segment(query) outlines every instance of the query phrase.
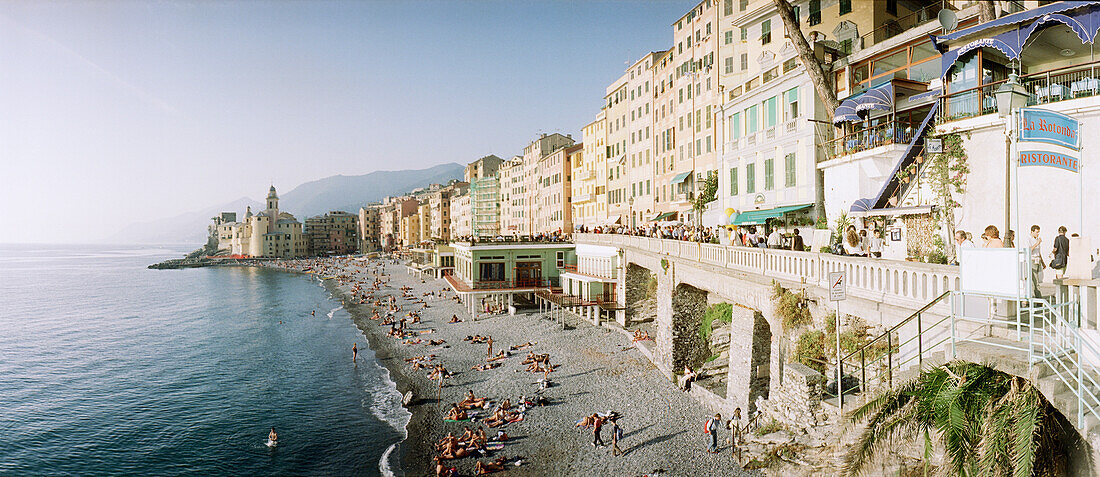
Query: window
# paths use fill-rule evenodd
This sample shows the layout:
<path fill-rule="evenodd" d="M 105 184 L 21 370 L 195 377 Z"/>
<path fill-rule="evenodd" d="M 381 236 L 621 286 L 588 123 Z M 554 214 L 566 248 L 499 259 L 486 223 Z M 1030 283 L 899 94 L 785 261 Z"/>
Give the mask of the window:
<path fill-rule="evenodd" d="M 748 31 L 747 27 L 741 27 L 740 30 L 740 40 L 743 41 L 747 41 L 748 35 Z"/>
<path fill-rule="evenodd" d="M 712 24 L 709 22 L 708 22 L 705 27 L 705 31 L 707 36 L 709 37 L 712 33 Z"/>
<path fill-rule="evenodd" d="M 730 169 L 730 174 L 729 185 L 730 195 L 734 196 L 738 195 L 738 182 L 737 169 L 738 168 L 734 167 Z"/>
<path fill-rule="evenodd" d="M 752 134 L 758 132 L 758 108 L 755 104 L 745 110 L 746 126 L 746 134 Z"/>
<path fill-rule="evenodd" d="M 731 15 L 733 12 L 733 0 L 724 0 L 723 5 L 723 11 L 724 15 Z"/>
<path fill-rule="evenodd" d="M 797 58 L 793 58 L 786 60 L 783 64 L 783 73 L 789 72 L 797 68 L 797 64 L 798 62 Z"/>
<path fill-rule="evenodd" d="M 790 153 L 785 156 L 785 187 L 794 187 L 796 184 L 795 155 L 794 153 Z"/>
<path fill-rule="evenodd" d="M 701 130 L 703 122 L 701 117 L 702 111 L 700 110 L 696 110 L 695 113 L 695 128 L 696 132 L 702 131 Z"/>
<path fill-rule="evenodd" d="M 725 61 L 725 66 L 724 73 L 729 74 L 733 73 L 734 71 L 734 58 L 732 57 L 726 57 L 724 63 Z"/>
<path fill-rule="evenodd" d="M 771 20 L 765 20 L 761 25 L 761 44 L 766 44 L 770 43 L 771 39 Z"/>
<path fill-rule="evenodd" d="M 712 152 L 713 148 L 713 141 L 712 136 L 708 135 L 705 139 L 705 151 L 708 153 Z"/>
<path fill-rule="evenodd" d="M 777 97 L 771 97 L 762 103 L 764 111 L 765 128 L 770 128 L 775 126 L 778 122 Z"/>
<path fill-rule="evenodd" d="M 764 186 L 765 190 L 774 190 L 774 159 L 769 158 L 765 160 L 764 167 L 764 178 L 765 184 Z"/>
<path fill-rule="evenodd" d="M 785 111 L 785 121 L 789 121 L 797 118 L 799 114 L 798 105 L 798 88 L 792 88 L 784 93 L 784 96 L 787 107 Z"/>
<path fill-rule="evenodd" d="M 730 135 L 731 139 L 736 139 L 740 138 L 741 134 L 741 113 L 735 113 L 731 115 L 730 124 Z"/>
<path fill-rule="evenodd" d="M 745 166 L 746 176 L 746 193 L 755 193 L 755 163 L 750 163 Z"/>
<path fill-rule="evenodd" d="M 892 15 L 897 16 L 897 0 L 886 0 L 886 12 Z"/>
<path fill-rule="evenodd" d="M 844 15 L 852 11 L 852 0 L 839 0 L 839 14 Z"/>
<path fill-rule="evenodd" d="M 808 24 L 811 26 L 817 25 L 821 23 L 821 0 L 810 0 L 809 5 L 809 11 Z"/>
<path fill-rule="evenodd" d="M 741 71 L 744 71 L 748 69 L 748 54 L 746 53 L 742 53 L 740 57 L 740 67 Z"/>
<path fill-rule="evenodd" d="M 747 8 L 749 1 L 750 0 L 740 0 L 739 3 L 739 10 L 744 12 Z"/>
<path fill-rule="evenodd" d="M 733 32 L 734 31 L 731 30 L 724 32 L 724 44 L 728 45 L 732 43 L 733 41 Z"/>
<path fill-rule="evenodd" d="M 846 55 L 850 55 L 852 52 L 852 39 L 846 39 L 839 42 L 839 49 L 842 54 Z"/>
<path fill-rule="evenodd" d="M 712 126 L 712 114 L 711 110 L 712 106 L 707 105 L 705 111 L 705 127 L 709 130 Z"/>
<path fill-rule="evenodd" d="M 762 78 L 763 84 L 771 81 L 779 76 L 779 66 L 771 69 L 764 72 Z"/>

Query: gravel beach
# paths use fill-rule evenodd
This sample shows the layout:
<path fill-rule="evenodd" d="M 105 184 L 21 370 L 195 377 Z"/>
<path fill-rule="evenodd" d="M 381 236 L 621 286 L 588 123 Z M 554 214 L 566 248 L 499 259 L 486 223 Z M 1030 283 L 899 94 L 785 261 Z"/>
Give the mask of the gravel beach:
<path fill-rule="evenodd" d="M 534 397 L 542 374 L 529 373 L 521 362 L 529 351 L 549 353 L 556 370 L 549 375 L 554 384 L 540 394 L 550 400 L 550 406 L 528 408 L 524 420 L 486 431 L 491 438 L 501 429 L 509 435 L 503 449 L 479 459 L 486 462 L 501 455 L 522 460 L 522 466 L 508 465 L 507 475 L 555 476 L 574 475 L 626 476 L 659 475 L 755 475 L 742 471 L 725 443 L 718 454 L 707 453 L 703 426 L 711 412 L 675 387 L 621 334 L 572 318 L 569 330 L 534 313 L 471 318 L 443 280 L 426 280 L 407 274 L 404 265 L 386 263 L 388 283 L 370 297 L 396 296 L 401 309 L 397 319 L 411 311 L 419 311 L 423 322 L 408 325 L 410 330 L 433 330 L 420 336 L 424 343 L 407 345 L 385 333 L 391 328 L 371 319 L 374 299 L 362 305 L 352 291 L 356 282 L 362 285 L 361 298 L 376 277 L 359 261 L 330 258 L 318 270 L 318 261 L 283 262 L 284 266 L 297 270 L 309 265 L 328 278 L 325 283 L 343 303 L 402 393 L 412 390 L 415 397 L 408 407 L 413 416 L 407 428 L 408 440 L 399 447 L 407 476 L 434 475 L 432 444 L 453 430 L 459 436 L 467 424 L 476 429 L 480 422 L 445 423 L 442 418 L 452 403 L 461 401 L 467 391 L 497 401 L 508 397 L 515 404 L 521 396 Z M 586 415 L 611 410 L 620 413 L 624 436 L 619 445 L 626 455 L 612 456 L 610 424 L 602 431 L 606 447 L 593 448 L 591 430 L 574 427 L 574 423 Z M 531 341 L 536 345 L 513 353 L 497 368 L 479 372 L 470 368 L 486 362 L 486 344 L 470 344 L 462 338 L 477 334 L 494 338 L 494 352 Z M 441 400 L 437 400 L 437 382 L 428 379 L 429 369 L 414 369 L 405 358 L 435 353 L 435 363 L 443 363 L 455 376 L 446 380 Z M 463 475 L 474 475 L 475 457 L 447 461 Z M 400 297 L 402 286 L 412 287 L 411 293 L 418 298 L 425 292 L 436 291 L 437 297 L 424 297 L 428 307 Z M 464 320 L 460 323 L 447 324 L 453 314 Z M 430 346 L 428 340 L 446 340 L 444 345 Z M 438 292 L 447 288 L 446 298 L 439 298 Z M 485 418 L 491 409 L 480 411 Z"/>

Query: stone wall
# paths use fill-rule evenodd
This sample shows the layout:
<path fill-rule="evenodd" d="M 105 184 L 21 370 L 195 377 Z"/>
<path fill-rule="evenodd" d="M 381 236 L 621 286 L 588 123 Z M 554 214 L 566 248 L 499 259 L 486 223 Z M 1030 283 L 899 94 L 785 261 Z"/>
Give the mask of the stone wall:
<path fill-rule="evenodd" d="M 699 330 L 707 307 L 707 292 L 698 288 L 684 284 L 680 284 L 675 287 L 672 296 L 672 369 L 678 371 L 683 370 L 685 366 L 695 367 L 709 356 L 709 345 L 700 338 Z"/>
<path fill-rule="evenodd" d="M 638 304 L 647 299 L 647 289 L 649 282 L 653 276 L 652 272 L 648 269 L 633 263 L 627 265 L 625 273 L 625 290 L 626 322 L 628 324 L 634 321 L 638 313 Z"/>
<path fill-rule="evenodd" d="M 768 322 L 759 311 L 753 311 L 753 320 L 751 354 L 751 365 L 749 369 L 750 378 L 748 391 L 749 407 L 750 412 L 755 411 L 755 403 L 757 399 L 762 398 L 766 399 L 769 397 L 771 353 L 772 345 L 772 333 Z"/>
<path fill-rule="evenodd" d="M 821 423 L 819 417 L 821 399 L 825 380 L 822 374 L 800 363 L 789 363 L 784 367 L 782 384 L 774 387 L 769 398 L 758 397 L 755 403 L 757 409 L 764 413 L 764 418 L 774 418 L 789 430 L 804 432 Z"/>

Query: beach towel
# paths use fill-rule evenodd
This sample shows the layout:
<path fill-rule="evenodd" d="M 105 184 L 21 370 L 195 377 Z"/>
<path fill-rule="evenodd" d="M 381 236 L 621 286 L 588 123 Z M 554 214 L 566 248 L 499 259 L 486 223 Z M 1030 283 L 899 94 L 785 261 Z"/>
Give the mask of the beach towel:
<path fill-rule="evenodd" d="M 468 419 L 455 420 L 447 419 L 443 419 L 444 422 L 467 422 L 471 420 L 470 418 L 466 418 Z"/>
<path fill-rule="evenodd" d="M 505 444 L 501 443 L 494 443 L 490 444 L 487 444 L 485 449 L 495 451 L 503 450 Z"/>

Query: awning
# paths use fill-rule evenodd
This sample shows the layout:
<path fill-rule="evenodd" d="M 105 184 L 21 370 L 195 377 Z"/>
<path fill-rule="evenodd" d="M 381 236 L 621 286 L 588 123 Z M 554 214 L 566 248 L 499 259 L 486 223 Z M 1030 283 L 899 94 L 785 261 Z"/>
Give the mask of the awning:
<path fill-rule="evenodd" d="M 941 77 L 946 76 L 959 57 L 973 50 L 985 47 L 997 49 L 1011 60 L 1019 59 L 1031 36 L 1042 29 L 1059 23 L 1065 25 L 1085 44 L 1093 44 L 1100 29 L 1100 0 L 1091 1 L 1069 1 L 1056 3 L 1010 15 L 946 35 L 932 36 L 933 43 L 944 54 L 941 58 Z M 1016 24 L 1015 28 L 993 36 L 979 37 L 948 52 L 946 43 L 970 36 L 992 28 L 1001 27 Z"/>
<path fill-rule="evenodd" d="M 621 220 L 621 215 L 615 215 L 617 216 L 613 216 L 609 217 L 602 222 L 601 221 L 601 225 L 613 225 L 620 224 Z"/>
<path fill-rule="evenodd" d="M 857 112 L 861 111 L 880 110 L 888 111 L 892 109 L 894 104 L 894 87 L 892 82 L 888 82 L 870 89 L 862 94 L 855 108 Z"/>
<path fill-rule="evenodd" d="M 877 196 L 876 199 L 862 198 L 856 200 L 850 207 L 849 212 L 858 212 L 867 211 L 873 209 Z"/>
<path fill-rule="evenodd" d="M 860 120 L 859 112 L 871 110 L 883 110 L 888 111 L 892 109 L 894 104 L 894 88 L 892 82 L 887 82 L 852 96 L 842 101 L 835 111 L 833 121 L 835 123 Z"/>
<path fill-rule="evenodd" d="M 803 210 L 812 207 L 814 204 L 803 204 L 805 205 L 784 206 L 771 209 L 747 211 L 739 214 L 734 220 L 732 225 L 754 225 L 763 224 L 769 219 L 780 217 L 787 213 Z"/>
<path fill-rule="evenodd" d="M 662 213 L 654 217 L 651 221 L 655 221 L 670 220 L 677 216 L 678 212 L 670 212 Z"/>
<path fill-rule="evenodd" d="M 690 177 L 693 171 L 689 171 L 676 175 L 670 182 L 671 185 L 675 185 L 685 181 L 689 177 Z"/>

